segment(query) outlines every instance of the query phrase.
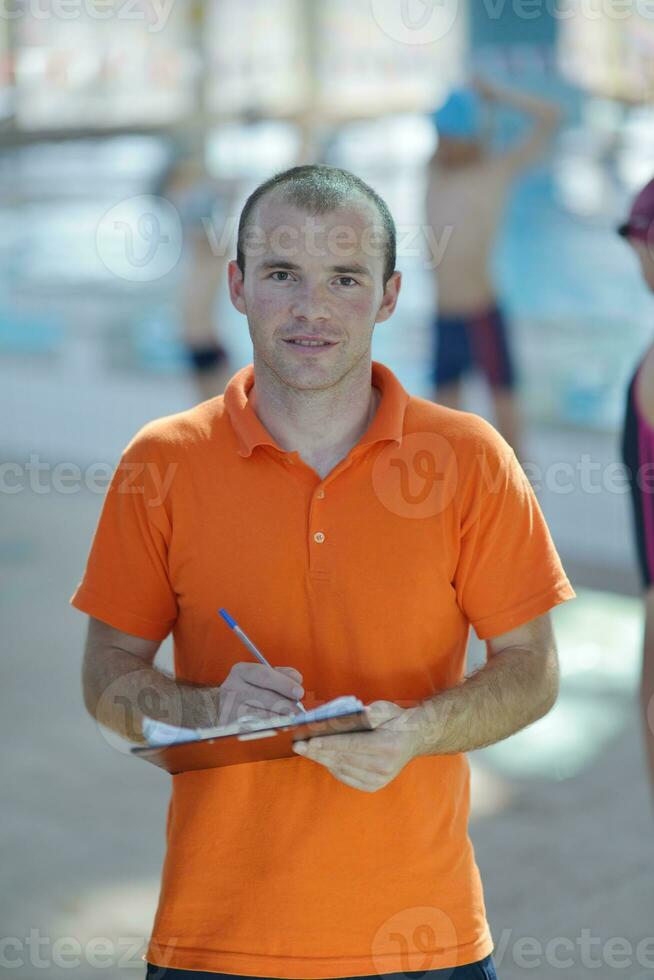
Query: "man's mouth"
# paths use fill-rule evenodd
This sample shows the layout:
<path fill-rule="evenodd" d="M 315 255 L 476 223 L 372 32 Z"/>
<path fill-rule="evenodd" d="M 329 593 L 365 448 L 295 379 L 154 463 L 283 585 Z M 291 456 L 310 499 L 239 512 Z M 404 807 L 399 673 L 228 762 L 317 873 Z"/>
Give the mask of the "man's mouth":
<path fill-rule="evenodd" d="M 333 346 L 335 342 L 326 341 L 317 339 L 294 338 L 285 340 L 286 343 L 304 347 L 320 347 Z"/>

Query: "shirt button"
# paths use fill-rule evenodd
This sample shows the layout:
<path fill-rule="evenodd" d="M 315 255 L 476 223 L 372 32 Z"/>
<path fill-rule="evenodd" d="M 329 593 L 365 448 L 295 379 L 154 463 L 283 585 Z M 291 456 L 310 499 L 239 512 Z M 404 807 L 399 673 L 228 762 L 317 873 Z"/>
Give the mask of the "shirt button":
<path fill-rule="evenodd" d="M 319 499 L 323 499 L 325 496 L 325 492 L 323 489 L 319 489 L 316 493 L 316 497 Z"/>
<path fill-rule="evenodd" d="M 316 532 L 314 535 L 314 539 L 316 543 L 323 543 L 325 539 L 325 536 L 323 532 Z"/>

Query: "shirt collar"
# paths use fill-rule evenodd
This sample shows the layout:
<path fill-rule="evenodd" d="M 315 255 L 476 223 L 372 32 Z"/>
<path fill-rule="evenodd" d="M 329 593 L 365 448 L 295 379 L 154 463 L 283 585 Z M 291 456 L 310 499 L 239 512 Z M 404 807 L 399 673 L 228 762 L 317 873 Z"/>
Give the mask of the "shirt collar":
<path fill-rule="evenodd" d="M 250 363 L 236 372 L 229 381 L 224 392 L 224 403 L 239 443 L 239 455 L 249 457 L 257 445 L 268 445 L 283 453 L 288 452 L 279 446 L 261 422 L 248 401 L 248 394 L 254 383 L 254 365 Z M 381 390 L 381 397 L 374 417 L 369 427 L 356 444 L 356 448 L 384 440 L 391 440 L 401 445 L 405 410 L 410 396 L 390 369 L 381 363 L 373 360 L 371 364 L 371 384 Z"/>

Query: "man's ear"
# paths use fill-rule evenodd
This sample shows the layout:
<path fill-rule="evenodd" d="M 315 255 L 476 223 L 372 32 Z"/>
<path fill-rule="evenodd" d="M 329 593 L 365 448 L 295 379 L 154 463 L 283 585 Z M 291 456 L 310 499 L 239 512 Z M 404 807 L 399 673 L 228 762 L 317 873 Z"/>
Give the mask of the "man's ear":
<path fill-rule="evenodd" d="M 392 274 L 387 283 L 381 305 L 374 322 L 381 322 L 387 320 L 392 314 L 396 308 L 402 281 L 402 274 L 399 270 L 395 270 Z"/>
<path fill-rule="evenodd" d="M 235 259 L 229 261 L 227 269 L 228 284 L 230 297 L 231 302 L 238 311 L 245 315 L 246 309 L 244 295 L 244 277 Z"/>

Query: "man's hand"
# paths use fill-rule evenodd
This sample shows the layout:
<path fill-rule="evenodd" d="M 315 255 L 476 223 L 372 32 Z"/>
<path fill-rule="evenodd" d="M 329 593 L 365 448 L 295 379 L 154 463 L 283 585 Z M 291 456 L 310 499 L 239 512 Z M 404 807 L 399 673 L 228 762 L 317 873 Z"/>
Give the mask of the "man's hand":
<path fill-rule="evenodd" d="M 263 664 L 247 662 L 239 662 L 233 665 L 227 677 L 219 689 L 219 709 L 216 725 L 224 725 L 229 724 L 246 715 L 253 718 L 266 721 L 280 716 L 297 712 L 296 701 L 304 695 L 303 680 L 301 673 L 292 667 L 273 667 Z"/>
<path fill-rule="evenodd" d="M 337 734 L 295 741 L 293 748 L 297 753 L 325 766 L 338 780 L 351 787 L 368 792 L 374 792 L 389 784 L 417 753 L 418 737 L 415 709 L 404 709 L 390 701 L 376 701 L 366 706 L 373 725 L 372 731 Z"/>

